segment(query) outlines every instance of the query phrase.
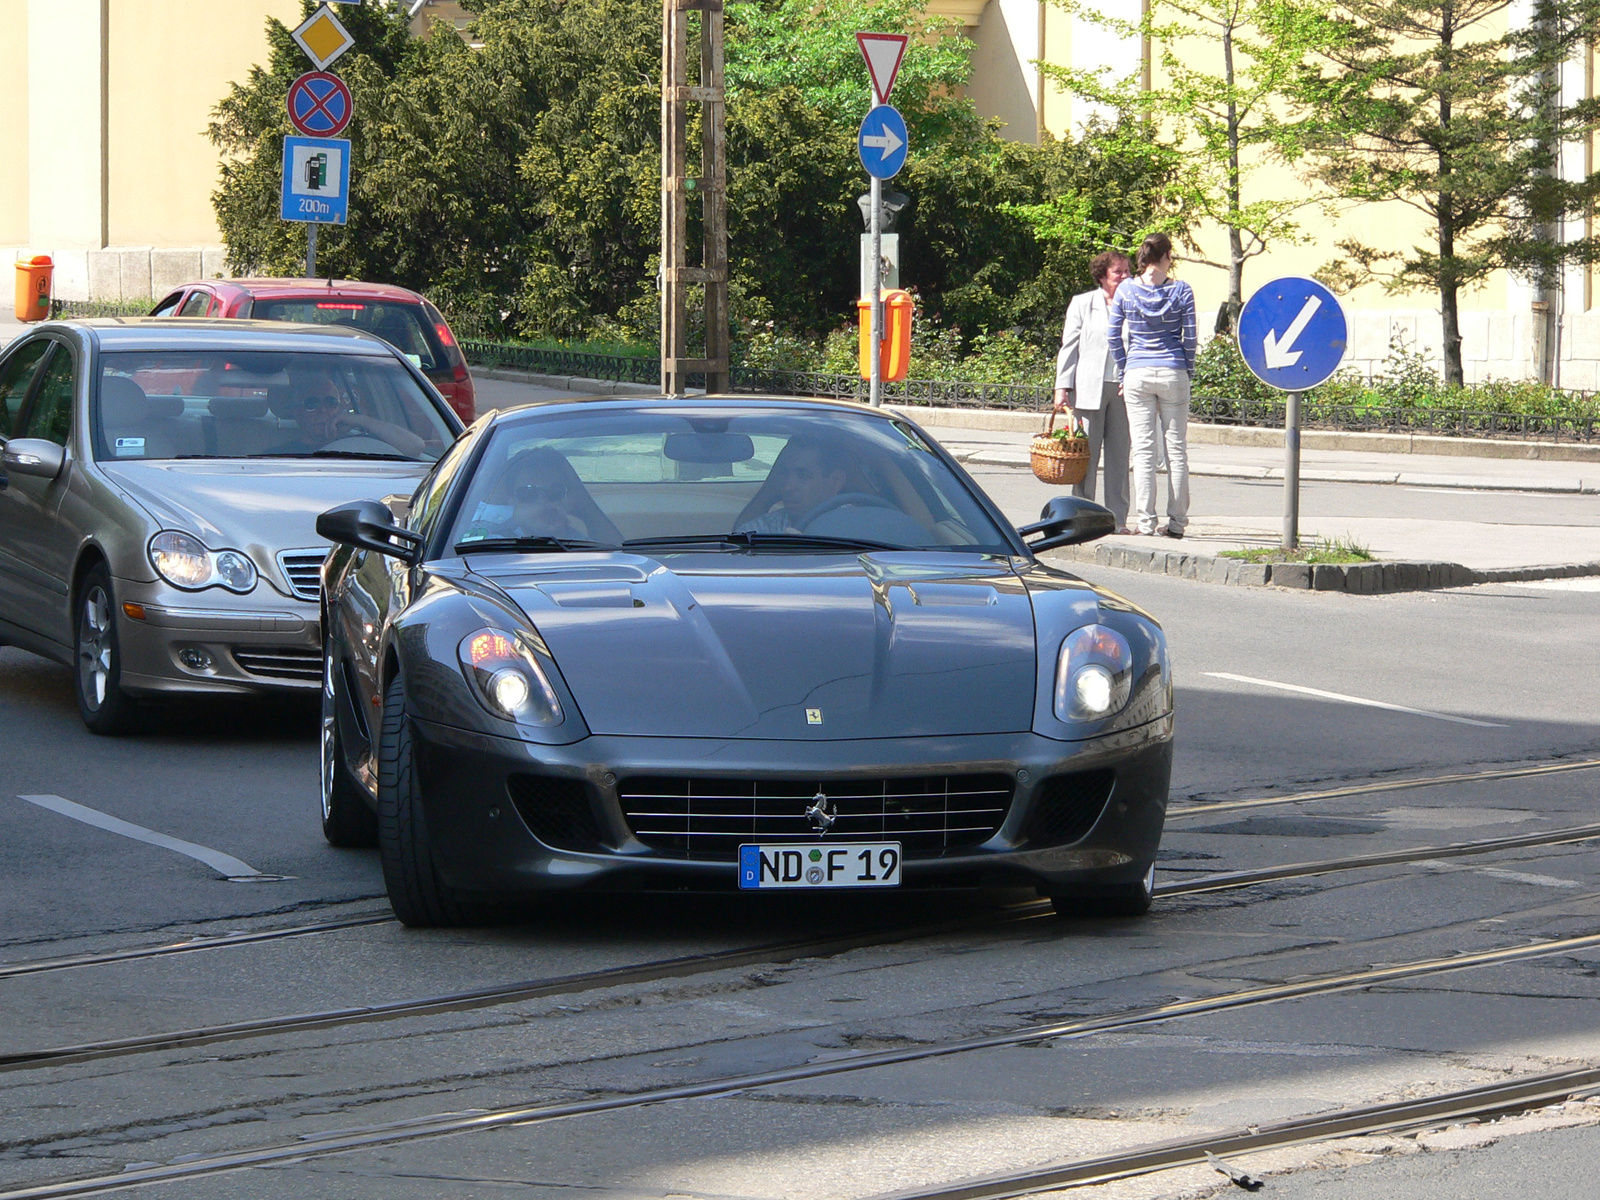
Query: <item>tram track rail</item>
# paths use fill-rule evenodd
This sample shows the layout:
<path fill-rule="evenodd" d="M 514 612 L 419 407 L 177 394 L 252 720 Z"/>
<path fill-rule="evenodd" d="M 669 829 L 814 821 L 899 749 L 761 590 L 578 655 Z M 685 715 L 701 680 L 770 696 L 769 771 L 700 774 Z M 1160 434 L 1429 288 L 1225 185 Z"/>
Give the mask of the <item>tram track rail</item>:
<path fill-rule="evenodd" d="M 1260 808 L 1299 804 L 1347 797 L 1422 789 L 1460 784 L 1545 776 L 1600 768 L 1600 759 L 1540 764 L 1529 766 L 1381 781 L 1306 792 L 1211 803 L 1193 803 L 1169 808 L 1166 817 L 1168 822 Z"/>
<path fill-rule="evenodd" d="M 366 916 L 339 919 L 281 928 L 191 938 L 180 941 L 99 953 L 62 956 L 0 964 L 0 981 L 64 970 L 188 954 L 203 951 L 269 943 L 356 928 L 395 923 L 393 915 L 374 914 Z"/>
<path fill-rule="evenodd" d="M 1043 1192 L 1104 1183 L 1250 1153 L 1382 1133 L 1402 1133 L 1450 1122 L 1515 1114 L 1590 1095 L 1600 1089 L 1600 1066 L 1517 1077 L 1431 1096 L 1337 1110 L 1258 1126 L 1244 1127 L 1144 1145 L 1096 1157 L 1073 1160 L 1026 1171 L 971 1178 L 949 1184 L 879 1194 L 868 1200 L 1005 1200 Z"/>
<path fill-rule="evenodd" d="M 32 975 L 270 943 L 363 927 L 396 923 L 391 915 L 378 914 L 288 927 L 213 936 L 201 936 L 180 941 L 121 950 L 0 963 L 0 981 Z M 1467 783 L 1529 777 L 1600 768 L 1599 759 L 1374 782 L 1317 791 L 1212 803 L 1185 805 L 1169 809 L 1166 821 L 1171 822 L 1254 808 L 1299 804 L 1322 800 Z M 1157 895 L 1180 893 L 1158 889 Z M 1261 883 L 1274 877 L 1263 875 Z M 1219 875 L 1211 878 L 1224 879 L 1230 875 Z"/>
<path fill-rule="evenodd" d="M 36 974 L 274 942 L 361 927 L 395 923 L 392 916 L 376 914 L 275 929 L 193 938 L 181 941 L 114 951 L 0 963 L 0 981 Z M 1178 807 L 1167 811 L 1168 822 L 1254 808 L 1305 803 L 1320 800 L 1499 779 L 1518 778 L 1600 768 L 1600 759 L 1571 762 L 1368 783 L 1318 791 Z"/>
<path fill-rule="evenodd" d="M 1004 1033 L 831 1058 L 790 1067 L 568 1101 L 529 1105 L 469 1114 L 449 1113 L 368 1125 L 357 1130 L 302 1135 L 293 1142 L 209 1155 L 184 1155 L 184 1160 L 150 1166 L 131 1166 L 120 1172 L 0 1190 L 0 1200 L 63 1200 L 167 1182 L 275 1166 L 380 1147 L 641 1108 L 650 1105 L 728 1095 L 732 1093 L 983 1051 L 1080 1039 L 1184 1019 L 1295 1000 L 1361 990 L 1468 969 L 1535 960 L 1600 947 L 1600 932 L 1368 968 L 1259 986 L 1106 1015 L 1031 1025 Z M 1030 1180 L 993 1195 L 1020 1195 L 1058 1185 Z M 1600 1083 L 1600 1067 L 1583 1073 L 1585 1088 L 1591 1076 Z"/>
<path fill-rule="evenodd" d="M 717 971 L 837 955 L 851 950 L 949 934 L 1001 928 L 1054 916 L 1048 900 L 1015 905 L 999 914 L 885 930 L 863 931 L 680 957 L 382 1003 L 0 1054 L 0 1073 L 68 1065 L 117 1056 L 168 1051 L 217 1043 L 471 1010 L 536 999 L 693 976 Z M 1600 839 L 1600 823 L 1538 833 L 1430 846 L 1259 869 L 1223 872 L 1156 886 L 1157 898 L 1205 894 L 1300 878 Z"/>

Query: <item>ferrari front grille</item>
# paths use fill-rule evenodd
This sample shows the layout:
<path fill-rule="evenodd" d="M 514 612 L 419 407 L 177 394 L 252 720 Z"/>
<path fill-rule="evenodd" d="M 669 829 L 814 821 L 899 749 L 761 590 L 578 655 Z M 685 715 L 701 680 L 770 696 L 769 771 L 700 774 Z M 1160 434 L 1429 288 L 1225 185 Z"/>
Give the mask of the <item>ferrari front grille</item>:
<path fill-rule="evenodd" d="M 1089 771 L 1052 776 L 1042 781 L 1035 790 L 1032 812 L 1024 835 L 1031 846 L 1060 846 L 1078 841 L 1089 833 L 1106 807 L 1115 781 L 1115 771 L 1109 767 Z"/>
<path fill-rule="evenodd" d="M 328 552 L 321 549 L 284 550 L 277 555 L 277 561 L 292 592 L 300 600 L 317 601 L 320 596 L 320 582 L 321 568 Z"/>
<path fill-rule="evenodd" d="M 828 817 L 827 840 L 899 841 L 907 858 L 934 858 L 948 851 L 978 845 L 993 836 L 1003 822 L 1013 794 L 1011 776 L 999 773 L 869 779 L 747 779 L 676 777 L 636 777 L 620 780 L 617 788 L 623 813 L 636 838 L 660 852 L 699 861 L 736 861 L 740 843 L 797 841 L 814 842 L 825 836 L 817 826 Z M 820 808 L 823 818 L 810 817 L 807 810 Z"/>
<path fill-rule="evenodd" d="M 319 683 L 322 677 L 322 655 L 319 649 L 291 646 L 234 646 L 231 651 L 235 661 L 246 673 L 265 678 L 291 680 Z"/>

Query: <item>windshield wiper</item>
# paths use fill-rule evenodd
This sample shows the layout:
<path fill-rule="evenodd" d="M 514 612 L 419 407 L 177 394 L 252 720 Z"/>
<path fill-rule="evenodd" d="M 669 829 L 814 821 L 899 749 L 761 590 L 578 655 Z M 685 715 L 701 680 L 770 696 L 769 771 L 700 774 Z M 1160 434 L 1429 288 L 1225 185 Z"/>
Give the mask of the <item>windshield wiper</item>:
<path fill-rule="evenodd" d="M 683 546 L 719 546 L 733 548 L 747 545 L 747 535 L 740 533 L 716 534 L 683 535 L 629 539 L 620 544 L 625 548 L 643 547 L 642 548 Z"/>
<path fill-rule="evenodd" d="M 332 450 L 320 449 L 310 453 L 309 457 L 329 457 L 370 459 L 404 461 L 420 461 L 402 453 L 370 452 L 347 450 Z"/>
<path fill-rule="evenodd" d="M 838 550 L 901 550 L 907 547 L 866 539 L 817 535 L 735 531 L 725 534 L 687 535 L 626 540 L 622 544 L 624 548 L 645 547 L 665 548 L 676 546 L 717 546 L 733 549 L 753 549 L 764 548 Z"/>
<path fill-rule="evenodd" d="M 752 548 L 768 547 L 806 549 L 875 550 L 903 550 L 909 547 L 867 539 L 851 537 L 803 534 L 749 532 L 732 536 L 745 539 Z"/>
<path fill-rule="evenodd" d="M 611 549 L 603 543 L 590 540 L 560 538 L 540 535 L 533 536 L 497 537 L 465 540 L 455 543 L 455 553 L 486 552 L 558 552 L 593 549 Z"/>

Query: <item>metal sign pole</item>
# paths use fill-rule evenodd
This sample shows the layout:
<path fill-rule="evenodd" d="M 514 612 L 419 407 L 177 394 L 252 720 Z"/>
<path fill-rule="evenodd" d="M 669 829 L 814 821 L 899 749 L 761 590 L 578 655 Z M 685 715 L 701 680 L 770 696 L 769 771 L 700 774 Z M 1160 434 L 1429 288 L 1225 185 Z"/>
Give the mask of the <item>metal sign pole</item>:
<path fill-rule="evenodd" d="M 1292 551 L 1298 548 L 1300 442 L 1300 409 L 1303 392 L 1298 391 L 1288 391 L 1285 424 L 1285 510 L 1283 532 L 1283 549 Z"/>
<path fill-rule="evenodd" d="M 882 181 L 874 175 L 871 180 L 870 195 L 872 269 L 870 274 L 871 284 L 871 327 L 870 331 L 871 355 L 869 402 L 872 407 L 882 406 L 881 349 L 884 333 L 884 314 L 882 300 Z"/>
<path fill-rule="evenodd" d="M 307 227 L 306 277 L 311 278 L 317 278 L 316 258 L 318 235 L 318 223 L 310 222 Z"/>

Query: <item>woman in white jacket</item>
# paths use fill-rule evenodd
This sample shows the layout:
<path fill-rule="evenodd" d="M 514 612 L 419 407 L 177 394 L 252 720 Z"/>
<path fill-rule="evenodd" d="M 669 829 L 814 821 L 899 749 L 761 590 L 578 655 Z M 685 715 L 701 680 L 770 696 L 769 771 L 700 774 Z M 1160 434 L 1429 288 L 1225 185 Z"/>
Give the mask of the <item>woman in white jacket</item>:
<path fill-rule="evenodd" d="M 1089 459 L 1085 481 L 1073 487 L 1073 495 L 1093 501 L 1096 495 L 1096 476 L 1103 456 L 1105 473 L 1104 504 L 1115 515 L 1118 533 L 1126 533 L 1131 498 L 1129 482 L 1130 430 L 1115 357 L 1108 343 L 1109 304 L 1119 285 L 1132 273 L 1128 257 L 1110 249 L 1094 257 L 1089 268 L 1098 288 L 1073 297 L 1066 314 L 1061 348 L 1058 355 L 1054 397 L 1056 412 L 1071 411 L 1082 421 L 1089 439 Z"/>

